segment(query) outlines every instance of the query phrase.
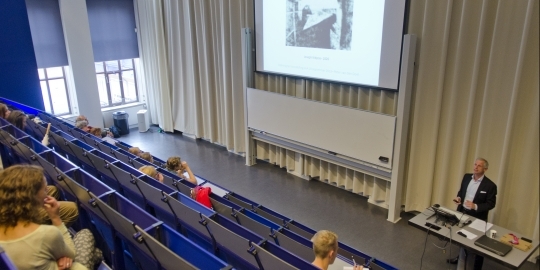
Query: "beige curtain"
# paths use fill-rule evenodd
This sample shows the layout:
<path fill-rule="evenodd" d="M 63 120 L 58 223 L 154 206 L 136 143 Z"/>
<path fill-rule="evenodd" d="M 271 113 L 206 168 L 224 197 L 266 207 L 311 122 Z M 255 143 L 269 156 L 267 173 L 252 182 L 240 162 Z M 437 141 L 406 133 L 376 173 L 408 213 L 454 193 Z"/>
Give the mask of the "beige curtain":
<path fill-rule="evenodd" d="M 537 239 L 539 223 L 539 88 L 538 1 L 533 0 L 437 1 L 414 0 L 410 4 L 408 33 L 416 34 L 418 38 L 409 145 L 403 203 L 406 211 L 421 210 L 435 202 L 453 208 L 451 200 L 455 196 L 464 173 L 471 172 L 475 157 L 480 156 L 491 162 L 487 174 L 499 187 L 497 207 L 490 213 L 490 221 Z M 256 74 L 256 88 L 377 112 L 395 115 L 397 107 L 397 93 L 307 80 L 294 80 L 281 76 Z M 370 201 L 383 206 L 387 205 L 390 186 L 388 181 L 350 170 L 313 158 L 285 151 L 279 147 L 257 142 L 257 157 L 279 165 L 299 174 L 314 177 L 318 179 L 370 197 Z M 301 168 L 288 166 L 297 164 L 302 163 Z"/>
<path fill-rule="evenodd" d="M 451 199 L 456 195 L 463 173 L 471 172 L 475 157 L 482 156 L 491 163 L 486 175 L 496 183 L 499 189 L 497 207 L 490 213 L 490 220 L 502 226 L 531 236 L 538 227 L 539 203 L 539 91 L 538 0 L 502 1 L 411 1 L 409 32 L 419 34 L 415 79 L 415 93 L 405 203 L 406 210 L 419 210 L 433 203 L 451 206 Z"/>
<path fill-rule="evenodd" d="M 229 151 L 244 152 L 245 144 L 244 128 L 241 50 L 241 29 L 246 27 L 254 29 L 252 0 L 223 0 L 219 1 L 207 0 L 137 0 L 140 29 L 142 58 L 145 68 L 145 78 L 147 82 L 153 121 L 171 128 L 163 128 L 167 131 L 177 130 L 225 146 Z"/>
<path fill-rule="evenodd" d="M 137 12 L 137 21 L 140 55 L 141 68 L 144 78 L 137 81 L 145 83 L 145 88 L 148 94 L 148 102 L 151 118 L 151 122 L 157 124 L 166 131 L 173 132 L 171 93 L 167 69 L 167 62 L 165 38 L 163 18 L 162 12 L 163 4 L 161 0 L 154 0 L 150 1 L 144 0 L 137 0 L 135 4 Z"/>
<path fill-rule="evenodd" d="M 242 71 L 241 29 L 246 27 L 253 28 L 253 2 L 246 0 L 224 0 L 220 1 L 204 0 L 195 1 L 191 0 L 164 0 L 164 15 L 170 83 L 172 90 L 172 112 L 174 124 L 174 129 L 227 147 L 230 151 L 239 152 L 244 152 L 245 145 L 243 107 Z"/>

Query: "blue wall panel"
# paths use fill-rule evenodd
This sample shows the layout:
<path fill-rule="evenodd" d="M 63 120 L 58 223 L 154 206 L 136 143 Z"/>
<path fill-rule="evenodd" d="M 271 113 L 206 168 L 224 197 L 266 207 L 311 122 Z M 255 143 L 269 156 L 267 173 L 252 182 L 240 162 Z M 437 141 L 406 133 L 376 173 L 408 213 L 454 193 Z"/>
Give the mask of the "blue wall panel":
<path fill-rule="evenodd" d="M 43 110 L 44 108 L 40 87 L 35 56 L 25 2 L 24 0 L 0 0 L 0 96 Z"/>

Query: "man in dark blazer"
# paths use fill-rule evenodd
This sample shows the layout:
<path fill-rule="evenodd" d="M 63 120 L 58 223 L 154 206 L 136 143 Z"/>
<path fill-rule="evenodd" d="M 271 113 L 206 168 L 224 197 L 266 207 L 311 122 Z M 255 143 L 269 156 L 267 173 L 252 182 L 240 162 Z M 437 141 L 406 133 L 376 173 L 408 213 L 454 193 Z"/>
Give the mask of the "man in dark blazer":
<path fill-rule="evenodd" d="M 475 162 L 473 174 L 465 174 L 461 183 L 460 189 L 455 199 L 458 203 L 457 210 L 466 214 L 485 221 L 487 220 L 489 210 L 493 209 L 496 204 L 497 186 L 489 178 L 484 175 L 488 168 L 488 162 L 482 158 L 478 158 Z"/>
<path fill-rule="evenodd" d="M 461 183 L 460 189 L 454 201 L 457 205 L 457 210 L 473 217 L 486 221 L 488 216 L 488 212 L 495 207 L 496 203 L 497 188 L 496 184 L 483 174 L 488 170 L 489 165 L 488 161 L 482 158 L 478 158 L 475 160 L 473 174 L 465 174 Z M 483 257 L 476 254 L 474 265 L 474 269 L 481 269 L 483 264 Z M 458 258 L 453 259 L 448 259 L 450 263 L 458 263 Z"/>

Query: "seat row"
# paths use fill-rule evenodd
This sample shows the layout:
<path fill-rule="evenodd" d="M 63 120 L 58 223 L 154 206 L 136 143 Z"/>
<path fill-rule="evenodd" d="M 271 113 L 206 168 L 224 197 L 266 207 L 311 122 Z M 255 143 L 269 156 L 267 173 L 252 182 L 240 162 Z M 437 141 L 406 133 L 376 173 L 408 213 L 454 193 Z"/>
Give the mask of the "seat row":
<path fill-rule="evenodd" d="M 26 147 L 18 147 L 17 153 L 24 159 L 36 162 L 47 170 L 50 178 L 58 177 L 60 171 L 67 177 L 91 191 L 92 184 L 82 180 L 93 176 L 93 180 L 103 182 L 115 192 L 98 194 L 95 200 L 99 199 L 117 210 L 118 200 L 127 200 L 140 210 L 155 218 L 159 225 L 143 228 L 157 239 L 174 232 L 179 232 L 190 241 L 209 253 L 238 268 L 256 269 L 293 268 L 310 269 L 313 256 L 310 239 L 315 231 L 293 220 L 197 176 L 198 185 L 209 186 L 214 190 L 211 199 L 214 210 L 206 208 L 191 199 L 189 195 L 192 184 L 163 169 L 164 162 L 154 156 L 154 165 L 125 151 L 131 146 L 121 142 L 113 146 L 92 135 L 77 129 L 68 123 L 39 111 L 38 115 L 45 121 L 53 124 L 50 135 L 51 151 L 39 143 L 46 129 L 44 124 L 37 124 L 29 120 L 27 130 L 34 138 L 10 125 L 5 125 L 1 128 Z M 345 262 L 371 262 L 372 267 L 378 265 L 385 269 L 395 269 L 394 267 L 379 261 L 339 242 L 340 249 L 338 257 Z M 137 168 L 144 165 L 153 165 L 164 175 L 164 182 L 160 183 L 139 172 Z M 137 218 L 145 215 L 137 215 L 130 219 L 131 215 L 125 214 L 126 218 L 141 227 Z M 48 170 L 45 161 L 55 166 Z M 112 242 L 107 244 L 113 251 L 115 247 Z M 95 225 L 100 216 L 96 216 L 92 221 Z M 71 165 L 66 165 L 65 156 Z"/>

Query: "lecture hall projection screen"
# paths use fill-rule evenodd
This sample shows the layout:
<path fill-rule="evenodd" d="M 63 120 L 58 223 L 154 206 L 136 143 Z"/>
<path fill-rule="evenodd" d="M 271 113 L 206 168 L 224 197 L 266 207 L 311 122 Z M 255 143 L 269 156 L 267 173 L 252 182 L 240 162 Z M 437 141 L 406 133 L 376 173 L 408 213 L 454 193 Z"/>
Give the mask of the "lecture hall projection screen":
<path fill-rule="evenodd" d="M 351 84 L 397 90 L 398 86 L 401 50 L 406 0 L 255 0 L 256 71 Z"/>

